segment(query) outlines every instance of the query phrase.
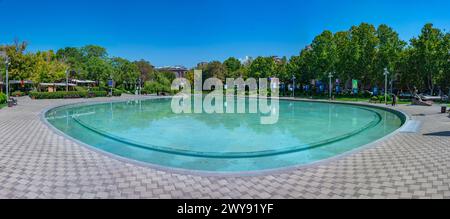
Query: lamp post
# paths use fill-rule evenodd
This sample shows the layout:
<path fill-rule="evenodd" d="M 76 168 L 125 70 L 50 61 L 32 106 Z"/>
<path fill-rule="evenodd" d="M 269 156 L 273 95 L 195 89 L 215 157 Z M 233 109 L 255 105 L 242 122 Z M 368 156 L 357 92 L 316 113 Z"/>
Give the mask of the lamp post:
<path fill-rule="evenodd" d="M 293 84 L 293 98 L 295 98 L 295 91 L 296 85 L 295 84 L 296 78 L 294 74 L 292 78 Z"/>
<path fill-rule="evenodd" d="M 331 71 L 328 76 L 329 78 L 329 97 L 331 101 L 332 98 L 332 82 L 333 74 Z"/>
<path fill-rule="evenodd" d="M 108 81 L 108 85 L 110 89 L 110 96 L 113 96 L 113 87 L 114 83 L 112 75 L 111 74 Z"/>
<path fill-rule="evenodd" d="M 387 68 L 384 69 L 385 83 L 385 103 L 387 106 L 387 98 L 388 82 L 388 78 L 389 72 Z"/>
<path fill-rule="evenodd" d="M 143 78 L 139 77 L 139 95 L 143 94 L 142 93 L 141 91 L 142 89 L 142 79 Z"/>
<path fill-rule="evenodd" d="M 9 58 L 6 53 L 5 51 L 0 51 L 0 57 L 3 57 L 5 60 L 5 66 L 6 76 L 5 74 L 6 78 L 6 95 L 8 101 L 9 99 L 9 76 L 8 69 L 10 62 Z"/>
<path fill-rule="evenodd" d="M 9 75 L 8 68 L 10 63 L 9 62 L 9 57 L 6 56 L 5 62 L 6 78 L 6 92 L 7 100 L 9 100 Z"/>
<path fill-rule="evenodd" d="M 69 69 L 66 69 L 65 74 L 66 72 L 66 92 L 70 91 L 69 90 Z"/>
<path fill-rule="evenodd" d="M 70 91 L 69 90 L 69 67 L 65 70 L 66 82 L 66 92 Z M 64 55 L 62 58 L 62 61 L 65 65 L 67 62 L 67 57 Z"/>

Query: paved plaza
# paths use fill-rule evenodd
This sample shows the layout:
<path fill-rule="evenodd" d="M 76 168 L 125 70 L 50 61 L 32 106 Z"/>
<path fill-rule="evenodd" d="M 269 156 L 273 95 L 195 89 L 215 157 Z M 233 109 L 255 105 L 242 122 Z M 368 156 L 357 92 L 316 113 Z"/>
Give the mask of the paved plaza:
<path fill-rule="evenodd" d="M 396 108 L 406 113 L 413 119 L 421 123 L 418 133 L 399 133 L 385 140 L 351 154 L 319 164 L 286 171 L 256 176 L 210 176 L 192 175 L 158 170 L 118 160 L 80 145 L 56 133 L 41 121 L 41 113 L 49 107 L 72 103 L 90 101 L 105 101 L 112 100 L 107 98 L 68 100 L 33 100 L 25 97 L 19 99 L 19 107 L 0 109 L 0 198 L 57 198 L 68 199 L 87 198 L 203 198 L 256 198 L 260 199 L 279 198 L 411 198 L 450 198 L 450 118 L 445 114 L 440 114 L 439 106 L 427 107 L 403 105 Z M 133 96 L 123 96 L 123 100 L 133 98 Z"/>

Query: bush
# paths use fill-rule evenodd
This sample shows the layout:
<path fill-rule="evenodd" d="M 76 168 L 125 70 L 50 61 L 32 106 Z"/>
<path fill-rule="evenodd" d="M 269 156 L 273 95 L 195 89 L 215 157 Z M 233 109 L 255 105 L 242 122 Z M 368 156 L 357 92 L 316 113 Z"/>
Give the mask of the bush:
<path fill-rule="evenodd" d="M 80 86 L 76 86 L 75 89 L 76 91 L 81 92 L 87 91 L 86 88 Z"/>
<path fill-rule="evenodd" d="M 72 91 L 68 92 L 30 92 L 29 96 L 33 99 L 62 99 L 83 98 L 88 98 L 101 97 L 105 97 L 109 94 L 105 91 L 93 91 L 89 92 L 85 91 Z"/>
<path fill-rule="evenodd" d="M 381 95 L 379 96 L 378 97 L 380 102 L 384 102 L 385 100 L 385 96 Z M 387 97 L 387 101 L 390 102 L 392 101 L 392 98 L 389 94 Z"/>
<path fill-rule="evenodd" d="M 7 98 L 5 94 L 1 93 L 0 94 L 0 104 L 5 104 L 7 102 Z"/>
<path fill-rule="evenodd" d="M 146 82 L 143 89 L 143 93 L 148 94 L 153 94 L 159 92 L 160 90 L 161 85 L 157 82 Z"/>
<path fill-rule="evenodd" d="M 11 96 L 16 97 L 20 97 L 25 96 L 25 93 L 20 91 L 16 91 L 12 93 L 11 92 Z"/>
<path fill-rule="evenodd" d="M 114 89 L 112 95 L 118 97 L 122 96 L 123 92 L 123 91 L 118 89 Z"/>
<path fill-rule="evenodd" d="M 166 83 L 168 81 L 162 81 L 165 83 L 158 82 L 146 82 L 144 87 L 142 93 L 146 94 L 165 93 L 172 93 L 171 87 L 169 83 Z"/>
<path fill-rule="evenodd" d="M 371 102 L 379 102 L 380 100 L 378 96 L 372 96 L 371 98 Z"/>

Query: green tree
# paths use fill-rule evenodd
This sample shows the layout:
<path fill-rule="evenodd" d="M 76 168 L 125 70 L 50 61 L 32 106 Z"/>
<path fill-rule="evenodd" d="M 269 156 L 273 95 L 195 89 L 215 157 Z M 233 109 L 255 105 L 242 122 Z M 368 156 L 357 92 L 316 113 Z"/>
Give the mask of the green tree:
<path fill-rule="evenodd" d="M 413 57 L 416 61 L 416 65 L 415 68 L 417 68 L 423 79 L 422 80 L 426 81 L 426 88 L 433 93 L 435 86 L 440 75 L 442 75 L 444 71 L 444 66 L 446 62 L 448 62 L 446 55 L 443 53 L 448 53 L 448 49 L 446 52 L 444 34 L 440 29 L 434 28 L 432 24 L 426 24 L 423 28 L 418 38 L 413 38 L 411 41 L 411 45 L 414 49 Z"/>
<path fill-rule="evenodd" d="M 135 64 L 125 59 L 116 57 L 111 59 L 111 64 L 113 69 L 112 73 L 113 79 L 116 83 L 116 85 L 130 91 L 134 89 L 138 78 L 139 78 L 140 74 L 139 69 Z"/>
<path fill-rule="evenodd" d="M 408 47 L 400 53 L 400 57 L 396 67 L 399 77 L 400 87 L 408 89 L 410 93 L 414 93 L 414 88 L 422 89 L 426 87 L 426 83 L 422 80 L 422 76 L 418 67 L 418 61 L 417 56 L 415 56 L 416 50 L 412 47 Z"/>
<path fill-rule="evenodd" d="M 103 59 L 98 57 L 90 57 L 84 66 L 84 69 L 86 73 L 82 76 L 86 79 L 94 80 L 98 82 L 103 81 L 107 81 L 109 78 L 113 70 L 111 64 Z"/>
<path fill-rule="evenodd" d="M 239 71 L 241 68 L 242 67 L 241 62 L 237 59 L 233 57 L 231 57 L 224 61 L 223 65 L 225 66 L 227 75 L 226 73 L 225 77 L 228 78 L 237 78 L 241 76 Z"/>
<path fill-rule="evenodd" d="M 138 67 L 138 68 L 140 72 L 140 76 L 141 78 L 144 82 L 146 81 L 155 80 L 156 75 L 155 74 L 154 66 L 148 61 L 142 59 L 133 63 Z"/>
<path fill-rule="evenodd" d="M 86 75 L 85 68 L 86 59 L 83 55 L 82 51 L 78 48 L 72 47 L 67 47 L 63 49 L 59 49 L 56 54 L 58 60 L 64 61 L 68 66 L 70 69 L 70 71 L 75 72 L 79 75 Z"/>
<path fill-rule="evenodd" d="M 258 80 L 260 78 L 266 78 L 271 77 L 274 72 L 275 68 L 276 65 L 273 57 L 258 57 L 250 64 L 249 69 L 248 76 L 252 78 L 254 78 Z"/>
<path fill-rule="evenodd" d="M 54 82 L 63 81 L 66 76 L 65 72 L 68 67 L 65 63 L 59 61 L 53 51 L 48 51 L 46 52 L 38 52 L 32 56 L 33 62 L 33 72 L 29 79 L 30 79 L 36 83 L 50 83 Z"/>
<path fill-rule="evenodd" d="M 341 31 L 334 34 L 334 42 L 336 46 L 336 56 L 335 69 L 335 73 L 334 77 L 342 80 L 343 81 L 350 81 L 353 77 L 354 70 L 357 62 L 356 45 L 351 43 L 351 35 L 350 31 Z"/>
<path fill-rule="evenodd" d="M 377 53 L 377 47 L 379 43 L 379 38 L 378 40 L 377 35 L 376 29 L 372 24 L 363 23 L 358 26 L 353 26 L 350 31 L 351 35 L 351 46 L 354 53 L 355 51 L 355 65 L 352 70 L 351 74 L 354 78 L 352 79 L 358 79 L 362 81 L 362 86 L 364 87 L 374 81 L 373 79 L 377 77 L 380 73 L 375 70 L 374 64 Z"/>
<path fill-rule="evenodd" d="M 108 55 L 106 48 L 100 47 L 102 46 L 92 45 L 89 45 L 82 47 L 81 50 L 80 50 L 84 57 L 88 59 L 91 58 L 95 57 L 99 58 L 106 59 Z"/>
<path fill-rule="evenodd" d="M 31 53 L 25 53 L 26 49 L 28 45 L 26 42 L 20 42 L 16 39 L 13 45 L 5 46 L 2 47 L 1 50 L 6 52 L 10 60 L 9 71 L 9 80 L 23 80 L 27 79 L 31 76 L 33 69 L 33 62 Z"/>
<path fill-rule="evenodd" d="M 397 67 L 401 57 L 400 56 L 406 45 L 406 42 L 402 41 L 399 37 L 398 33 L 391 28 L 386 25 L 380 25 L 377 30 L 377 35 L 379 42 L 378 50 L 375 62 L 374 71 L 374 75 L 373 80 L 376 82 L 380 82 L 384 80 L 383 71 L 384 68 L 388 68 L 391 73 L 391 77 L 395 77 L 395 75 L 399 75 Z"/>
<path fill-rule="evenodd" d="M 225 67 L 221 62 L 217 61 L 213 61 L 209 63 L 208 64 L 206 68 L 203 72 L 203 80 L 205 80 L 209 78 L 214 78 L 212 77 L 219 79 L 223 81 L 225 81 L 225 75 L 227 74 L 226 71 L 227 71 Z"/>
<path fill-rule="evenodd" d="M 312 59 L 309 60 L 313 61 L 310 63 L 312 70 L 316 75 L 316 79 L 324 79 L 328 78 L 328 73 L 335 71 L 336 55 L 336 46 L 333 39 L 334 37 L 332 31 L 325 31 L 314 39 L 311 45 L 312 51 L 311 53 Z"/>

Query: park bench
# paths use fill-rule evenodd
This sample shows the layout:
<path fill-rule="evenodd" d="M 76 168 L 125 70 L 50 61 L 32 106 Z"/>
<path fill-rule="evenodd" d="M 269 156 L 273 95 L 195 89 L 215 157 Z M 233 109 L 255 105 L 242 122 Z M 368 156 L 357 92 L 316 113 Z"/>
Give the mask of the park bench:
<path fill-rule="evenodd" d="M 12 107 L 18 105 L 18 103 L 17 99 L 10 97 L 8 101 L 7 100 L 8 106 L 8 107 Z"/>

